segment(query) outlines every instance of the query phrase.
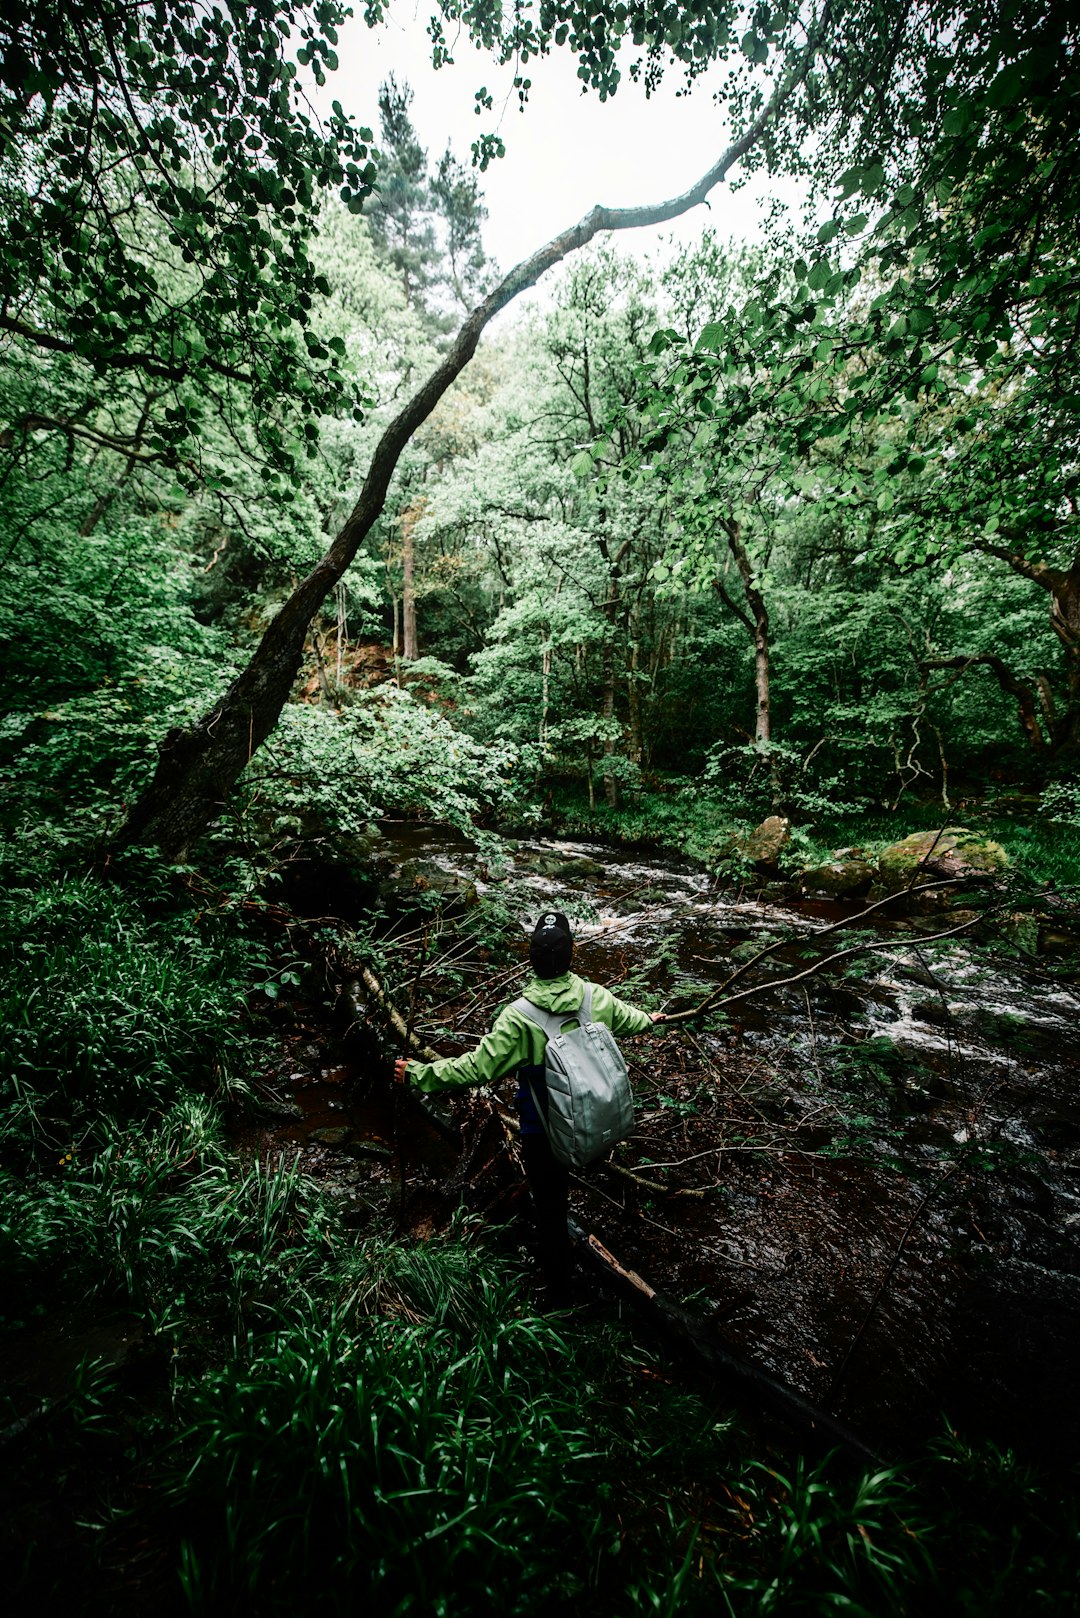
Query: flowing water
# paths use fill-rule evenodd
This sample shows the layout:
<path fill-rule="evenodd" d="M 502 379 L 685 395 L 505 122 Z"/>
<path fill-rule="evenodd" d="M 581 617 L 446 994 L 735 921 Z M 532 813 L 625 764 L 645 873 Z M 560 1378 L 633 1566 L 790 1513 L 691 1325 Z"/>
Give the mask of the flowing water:
<path fill-rule="evenodd" d="M 608 1169 L 598 1168 L 574 1188 L 575 1215 L 648 1280 L 711 1318 L 718 1338 L 886 1446 L 902 1451 L 949 1420 L 1034 1453 L 1071 1452 L 1080 1436 L 1074 1345 L 1080 1326 L 1080 988 L 1018 952 L 989 953 L 960 938 L 915 946 L 911 939 L 950 925 L 943 913 L 867 924 L 881 948 L 830 974 L 772 990 L 690 1029 L 626 1042 L 637 1094 L 638 1130 Z M 676 859 L 566 841 L 521 841 L 496 858 L 435 827 L 391 828 L 372 852 L 390 884 L 498 894 L 524 937 L 542 909 L 563 909 L 576 926 L 575 968 L 630 998 L 651 991 L 670 1009 L 695 1003 L 766 943 L 792 930 L 807 934 L 859 909 L 859 903 L 762 901 Z M 350 1096 L 347 1071 L 318 1068 L 318 1044 L 293 1088 L 310 1150 L 352 1150 L 362 1199 L 365 1175 L 386 1175 L 392 1122 Z M 791 942 L 744 981 L 790 977 L 814 960 Z M 296 1122 L 282 1121 L 281 1138 L 297 1134 Z"/>

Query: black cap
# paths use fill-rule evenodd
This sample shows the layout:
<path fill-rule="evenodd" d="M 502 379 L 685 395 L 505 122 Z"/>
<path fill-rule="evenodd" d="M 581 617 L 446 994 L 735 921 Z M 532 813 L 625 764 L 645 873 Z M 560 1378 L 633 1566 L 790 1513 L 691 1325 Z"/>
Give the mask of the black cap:
<path fill-rule="evenodd" d="M 530 961 L 537 978 L 550 979 L 560 976 L 569 970 L 573 952 L 573 939 L 567 917 L 562 913 L 551 911 L 542 914 L 538 920 L 530 941 Z"/>

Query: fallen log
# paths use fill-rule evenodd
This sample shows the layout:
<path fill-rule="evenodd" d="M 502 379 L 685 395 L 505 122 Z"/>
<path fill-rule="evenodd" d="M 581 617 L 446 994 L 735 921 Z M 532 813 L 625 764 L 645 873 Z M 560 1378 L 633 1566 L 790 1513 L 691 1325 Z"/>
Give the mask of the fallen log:
<path fill-rule="evenodd" d="M 371 1001 L 412 1050 L 424 1061 L 438 1060 L 438 1056 L 407 1029 L 403 1019 L 369 968 L 361 968 L 360 977 L 349 980 L 343 985 L 342 993 L 351 1013 L 353 1024 L 364 1024 L 368 1018 L 367 999 Z M 419 1117 L 448 1144 L 460 1151 L 462 1142 L 459 1128 L 409 1086 L 397 1086 L 395 1092 L 402 1106 Z"/>
<path fill-rule="evenodd" d="M 840 1421 L 814 1405 L 791 1386 L 744 1359 L 719 1342 L 703 1320 L 657 1291 L 649 1282 L 620 1263 L 597 1238 L 570 1220 L 568 1230 L 584 1267 L 623 1298 L 631 1302 L 661 1338 L 741 1400 L 768 1411 L 821 1448 L 838 1447 L 863 1464 L 878 1467 L 887 1464 L 864 1440 Z"/>
<path fill-rule="evenodd" d="M 367 966 L 360 968 L 360 977 L 346 983 L 343 990 L 355 1010 L 359 1020 L 364 1020 L 366 1013 L 363 1006 L 362 985 L 368 999 L 375 1004 L 409 1050 L 426 1062 L 439 1060 L 438 1053 L 423 1043 L 407 1025 L 403 1017 L 384 990 L 372 971 Z"/>

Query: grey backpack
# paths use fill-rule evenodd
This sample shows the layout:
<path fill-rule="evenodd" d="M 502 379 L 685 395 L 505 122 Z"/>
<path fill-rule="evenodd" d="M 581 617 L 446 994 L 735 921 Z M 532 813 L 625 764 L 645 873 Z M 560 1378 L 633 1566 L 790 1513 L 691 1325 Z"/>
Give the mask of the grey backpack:
<path fill-rule="evenodd" d="M 555 1158 L 568 1167 L 580 1168 L 595 1160 L 630 1132 L 633 1125 L 633 1105 L 626 1065 L 611 1030 L 603 1023 L 592 1021 L 592 985 L 587 983 L 581 1005 L 575 1012 L 550 1013 L 521 997 L 513 1006 L 546 1034 L 545 1071 L 548 1105 L 545 1109 L 533 1090 L 533 1097 Z M 563 1023 L 576 1015 L 579 1025 L 564 1032 Z"/>

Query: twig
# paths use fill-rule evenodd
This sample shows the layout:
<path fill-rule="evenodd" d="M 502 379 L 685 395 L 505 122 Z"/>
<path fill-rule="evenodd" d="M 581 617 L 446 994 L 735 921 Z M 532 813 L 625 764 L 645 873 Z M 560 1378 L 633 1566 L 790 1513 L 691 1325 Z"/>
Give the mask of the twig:
<path fill-rule="evenodd" d="M 854 915 L 808 934 L 775 940 L 743 964 L 711 993 L 716 996 L 731 988 L 743 978 L 761 961 L 779 950 L 817 941 L 841 930 L 851 927 L 900 897 L 910 897 L 913 891 L 909 888 L 902 893 L 898 892 L 887 895 Z M 926 884 L 914 891 L 919 894 L 938 889 L 962 884 L 967 878 L 954 878 Z M 686 1015 L 685 1013 L 664 1014 L 667 1021 Z M 701 961 L 705 957 L 695 957 Z"/>
<path fill-rule="evenodd" d="M 647 1178 L 627 1168 L 609 1161 L 601 1166 L 605 1169 L 645 1190 L 667 1197 L 678 1196 L 703 1199 L 712 1191 L 713 1187 L 678 1188 L 674 1189 Z"/>
<path fill-rule="evenodd" d="M 694 1008 L 665 1015 L 665 1024 L 687 1021 L 713 1009 L 725 1009 L 732 1004 L 762 993 L 770 992 L 800 983 L 827 967 L 855 956 L 897 946 L 897 940 L 888 939 L 852 946 L 826 957 L 800 972 L 785 978 L 769 980 L 721 999 L 725 986 L 721 986 Z M 955 927 L 913 939 L 901 940 L 902 945 L 912 948 L 923 944 L 957 936 L 982 922 L 985 918 L 983 913 Z"/>

